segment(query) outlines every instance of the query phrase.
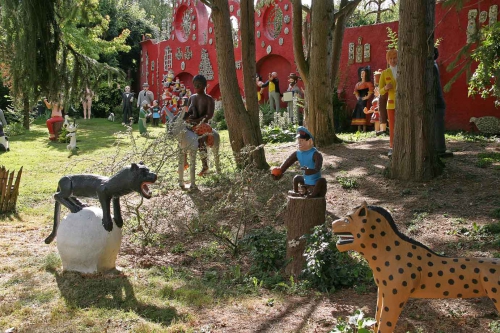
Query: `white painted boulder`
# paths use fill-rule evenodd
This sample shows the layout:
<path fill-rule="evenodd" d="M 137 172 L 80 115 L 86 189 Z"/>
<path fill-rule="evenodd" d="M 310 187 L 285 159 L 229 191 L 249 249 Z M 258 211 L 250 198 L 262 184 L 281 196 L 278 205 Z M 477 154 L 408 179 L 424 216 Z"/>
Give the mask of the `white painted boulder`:
<path fill-rule="evenodd" d="M 105 230 L 102 224 L 103 211 L 98 207 L 86 207 L 77 213 L 71 213 L 64 217 L 58 226 L 57 235 L 57 247 L 61 258 L 64 271 L 75 271 L 83 273 L 90 273 L 105 272 L 114 269 L 117 256 L 120 248 L 122 236 L 122 230 L 115 225 L 111 232 Z"/>

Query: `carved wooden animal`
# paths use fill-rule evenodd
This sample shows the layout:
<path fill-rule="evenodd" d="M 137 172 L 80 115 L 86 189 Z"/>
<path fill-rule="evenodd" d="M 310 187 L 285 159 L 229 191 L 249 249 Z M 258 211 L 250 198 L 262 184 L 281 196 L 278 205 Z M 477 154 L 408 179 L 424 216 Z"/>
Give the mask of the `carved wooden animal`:
<path fill-rule="evenodd" d="M 54 195 L 54 199 L 56 200 L 54 214 L 54 223 L 52 233 L 45 239 L 45 243 L 50 244 L 56 236 L 58 226 L 60 218 L 60 208 L 61 204 L 68 208 L 72 213 L 77 213 L 87 206 L 76 197 L 98 198 L 100 202 L 103 213 L 102 225 L 106 231 L 111 231 L 113 227 L 113 222 L 111 218 L 110 205 L 113 200 L 113 206 L 114 220 L 117 227 L 121 228 L 123 224 L 120 208 L 120 197 L 131 193 L 135 191 L 139 193 L 145 198 L 151 198 L 151 193 L 147 185 L 155 182 L 157 178 L 156 174 L 151 172 L 148 168 L 141 163 L 138 164 L 132 163 L 131 166 L 126 167 L 110 178 L 102 176 L 89 174 L 71 175 L 62 177 L 59 181 L 57 191 Z"/>
<path fill-rule="evenodd" d="M 190 188 L 196 188 L 195 179 L 196 156 L 198 149 L 198 135 L 191 130 L 187 129 L 186 124 L 183 119 L 184 113 L 184 109 L 175 117 L 171 123 L 170 130 L 172 135 L 176 137 L 179 143 L 180 153 L 179 153 L 178 176 L 179 174 L 178 183 L 181 188 L 185 188 L 184 179 L 184 154 L 189 153 L 190 157 L 190 181 L 191 183 Z M 211 149 L 214 157 L 214 163 L 216 168 L 216 172 L 220 174 L 220 160 L 219 155 L 220 137 L 218 132 L 214 128 L 212 134 L 214 138 L 214 143 L 212 147 L 206 146 Z"/>
<path fill-rule="evenodd" d="M 409 298 L 473 298 L 487 296 L 493 301 L 498 311 L 500 311 L 500 259 L 490 258 L 454 258 L 438 255 L 424 245 L 406 236 L 399 232 L 390 214 L 381 207 L 369 206 L 365 203 L 352 214 L 333 222 L 332 227 L 333 233 L 341 237 L 336 246 L 340 252 L 350 250 L 357 251 L 367 260 L 372 271 L 378 288 L 378 294 L 375 332 L 382 333 L 388 333 L 393 332 L 403 307 Z"/>

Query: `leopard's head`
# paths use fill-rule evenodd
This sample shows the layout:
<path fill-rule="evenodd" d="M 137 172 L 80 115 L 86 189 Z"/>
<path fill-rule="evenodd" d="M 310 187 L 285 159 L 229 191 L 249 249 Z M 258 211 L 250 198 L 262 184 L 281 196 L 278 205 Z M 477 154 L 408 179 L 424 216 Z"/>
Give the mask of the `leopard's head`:
<path fill-rule="evenodd" d="M 349 250 L 353 250 L 364 254 L 365 255 L 370 252 L 378 251 L 394 243 L 395 230 L 395 226 L 389 213 L 382 208 L 369 206 L 365 202 L 352 213 L 341 219 L 337 220 L 332 223 L 332 232 L 340 237 L 336 245 L 339 251 L 343 252 Z"/>

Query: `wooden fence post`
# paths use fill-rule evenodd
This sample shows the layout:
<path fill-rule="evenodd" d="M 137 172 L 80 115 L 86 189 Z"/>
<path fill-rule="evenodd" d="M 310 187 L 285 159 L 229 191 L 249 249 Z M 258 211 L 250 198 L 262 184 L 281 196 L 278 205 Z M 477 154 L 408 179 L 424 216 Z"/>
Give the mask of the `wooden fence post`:
<path fill-rule="evenodd" d="M 20 181 L 22 173 L 22 166 L 16 177 L 14 177 L 14 171 L 10 172 L 3 166 L 1 166 L 0 169 L 0 213 L 4 213 L 14 211 L 16 206 L 19 190 Z M 14 183 L 14 178 L 16 179 Z"/>
<path fill-rule="evenodd" d="M 298 277 L 305 265 L 305 260 L 303 253 L 305 249 L 306 241 L 300 238 L 305 234 L 310 234 L 312 228 L 325 223 L 326 201 L 324 197 L 316 198 L 293 197 L 289 196 L 285 213 L 285 225 L 287 229 L 287 242 L 286 259 L 292 259 L 286 267 L 284 272 L 288 275 L 292 275 Z"/>

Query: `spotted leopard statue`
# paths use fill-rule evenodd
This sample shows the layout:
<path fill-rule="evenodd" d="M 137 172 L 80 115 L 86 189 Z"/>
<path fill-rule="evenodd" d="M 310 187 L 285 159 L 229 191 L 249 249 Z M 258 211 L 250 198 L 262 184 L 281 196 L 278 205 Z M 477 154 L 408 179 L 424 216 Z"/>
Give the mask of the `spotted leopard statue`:
<path fill-rule="evenodd" d="M 357 251 L 367 260 L 374 276 L 378 289 L 375 332 L 382 333 L 389 333 L 393 332 L 402 310 L 409 298 L 473 298 L 487 296 L 493 301 L 498 311 L 500 311 L 500 259 L 490 258 L 452 258 L 439 255 L 424 245 L 410 238 L 399 232 L 390 214 L 384 208 L 364 204 L 353 213 L 332 223 L 332 232 L 341 237 L 336 245 L 339 251 L 343 252 L 349 250 Z"/>

